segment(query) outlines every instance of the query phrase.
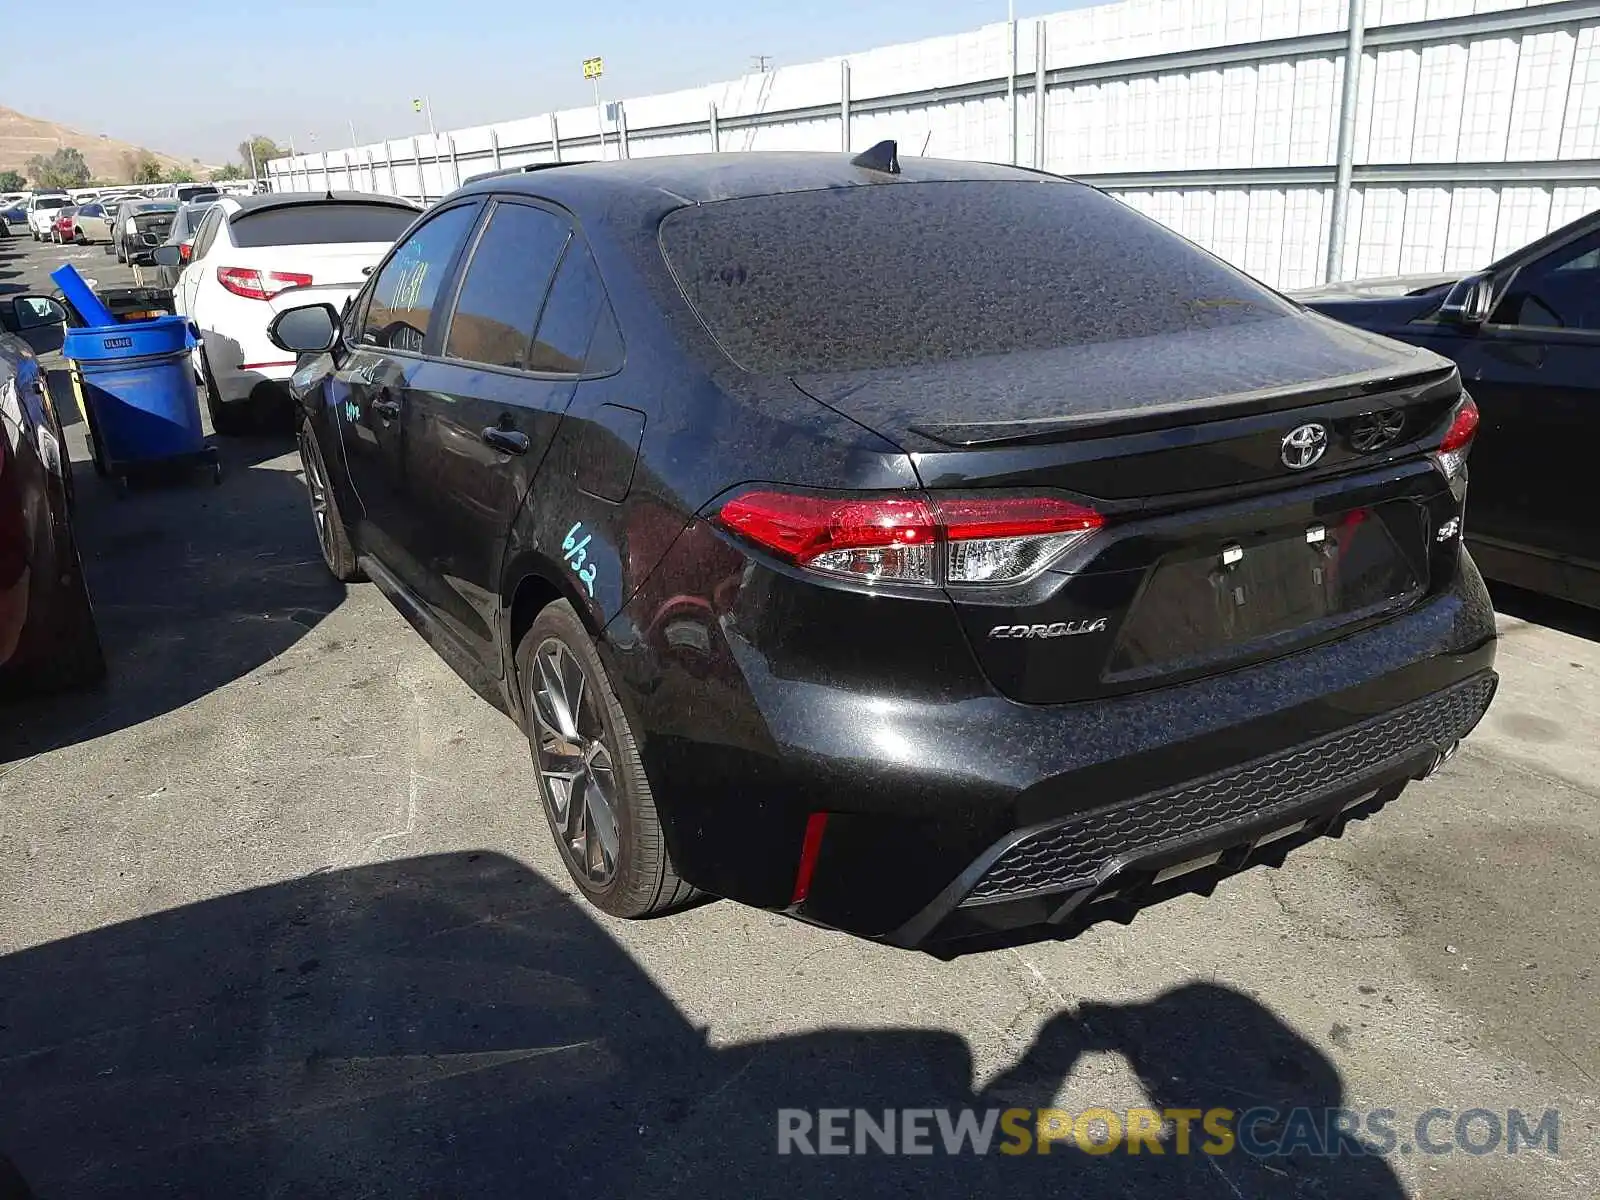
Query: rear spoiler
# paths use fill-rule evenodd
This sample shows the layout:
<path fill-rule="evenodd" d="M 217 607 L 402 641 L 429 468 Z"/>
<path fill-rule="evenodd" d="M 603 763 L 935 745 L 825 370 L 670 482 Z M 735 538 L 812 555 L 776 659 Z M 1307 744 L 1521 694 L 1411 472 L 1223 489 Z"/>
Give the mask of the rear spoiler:
<path fill-rule="evenodd" d="M 1237 393 L 1221 397 L 1147 405 L 1133 408 L 1003 422 L 912 424 L 911 430 L 952 447 L 970 448 L 1073 441 L 1156 430 L 1176 424 L 1229 419 L 1315 404 L 1378 396 L 1385 405 L 1403 407 L 1460 391 L 1459 373 L 1454 363 L 1425 373 L 1400 376 L 1379 370 L 1338 377 L 1310 390 L 1300 384 Z"/>

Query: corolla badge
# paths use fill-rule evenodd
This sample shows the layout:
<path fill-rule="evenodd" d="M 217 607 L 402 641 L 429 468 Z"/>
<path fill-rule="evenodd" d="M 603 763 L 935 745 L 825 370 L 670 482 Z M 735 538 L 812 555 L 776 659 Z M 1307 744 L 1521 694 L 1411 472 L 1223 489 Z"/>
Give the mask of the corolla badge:
<path fill-rule="evenodd" d="M 1316 464 L 1325 454 L 1328 444 L 1328 429 L 1320 423 L 1307 423 L 1291 430 L 1281 439 L 1280 458 L 1284 465 L 1292 470 L 1304 470 Z"/>
<path fill-rule="evenodd" d="M 1102 632 L 1107 628 L 1108 618 L 1101 618 L 1030 625 L 996 625 L 988 633 L 989 638 L 1028 639 L 1049 639 Z"/>

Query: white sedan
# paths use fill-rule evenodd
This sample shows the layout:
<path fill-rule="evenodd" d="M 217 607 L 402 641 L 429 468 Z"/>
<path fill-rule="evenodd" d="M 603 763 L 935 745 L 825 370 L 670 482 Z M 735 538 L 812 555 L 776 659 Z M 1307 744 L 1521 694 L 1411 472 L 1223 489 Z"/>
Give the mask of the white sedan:
<path fill-rule="evenodd" d="M 290 193 L 248 197 L 224 197 L 214 203 L 188 244 L 161 247 L 155 260 L 183 268 L 174 289 L 174 309 L 192 320 L 202 335 L 195 352 L 195 370 L 205 385 L 213 428 L 220 434 L 243 432 L 251 420 L 253 404 L 263 391 L 280 395 L 296 364 L 268 341 L 266 328 L 275 311 L 274 298 L 289 289 L 317 286 L 322 300 L 329 285 L 344 285 L 351 296 L 365 283 L 365 276 L 421 211 L 417 205 L 399 198 L 352 193 Z"/>

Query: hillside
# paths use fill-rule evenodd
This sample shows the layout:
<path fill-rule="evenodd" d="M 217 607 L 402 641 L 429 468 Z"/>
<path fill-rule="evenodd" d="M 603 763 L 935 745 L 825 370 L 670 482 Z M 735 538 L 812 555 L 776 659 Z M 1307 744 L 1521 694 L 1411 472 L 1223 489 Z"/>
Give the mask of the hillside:
<path fill-rule="evenodd" d="M 64 146 L 76 148 L 82 153 L 95 178 L 121 182 L 126 178 L 122 155 L 142 153 L 144 148 L 112 138 L 82 132 L 57 123 L 28 116 L 0 105 L 0 170 L 13 169 L 26 174 L 26 162 L 35 154 L 47 155 Z M 155 151 L 150 151 L 164 170 L 182 166 L 200 175 L 204 169 L 199 164 Z"/>

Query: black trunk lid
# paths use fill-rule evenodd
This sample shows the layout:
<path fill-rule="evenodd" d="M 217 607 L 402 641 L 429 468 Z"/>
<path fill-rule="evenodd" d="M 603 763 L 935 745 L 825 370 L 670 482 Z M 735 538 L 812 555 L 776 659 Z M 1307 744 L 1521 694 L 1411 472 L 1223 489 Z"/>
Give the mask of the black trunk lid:
<path fill-rule="evenodd" d="M 1214 673 L 1302 648 L 1402 612 L 1448 580 L 1456 546 L 1435 537 L 1460 506 L 1429 458 L 1461 397 L 1454 365 L 1432 354 L 1309 315 L 1220 329 L 884 372 L 801 377 L 796 381 L 814 397 L 902 444 L 930 492 L 1038 488 L 1063 493 L 1106 514 L 1107 527 L 1037 578 L 1015 587 L 950 589 L 976 653 L 996 687 L 1019 701 L 1043 703 L 1091 699 Z"/>

